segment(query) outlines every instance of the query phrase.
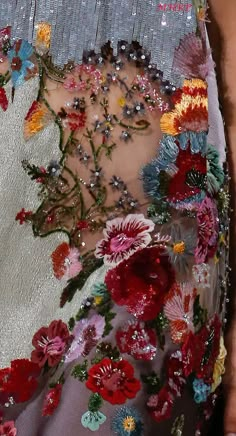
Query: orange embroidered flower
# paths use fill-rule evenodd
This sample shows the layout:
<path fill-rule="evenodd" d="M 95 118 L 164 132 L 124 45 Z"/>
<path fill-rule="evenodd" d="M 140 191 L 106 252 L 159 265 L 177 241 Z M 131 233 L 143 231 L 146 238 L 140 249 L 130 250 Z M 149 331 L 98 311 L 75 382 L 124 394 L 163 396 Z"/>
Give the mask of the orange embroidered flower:
<path fill-rule="evenodd" d="M 52 118 L 51 114 L 45 105 L 39 102 L 35 101 L 32 105 L 25 119 L 24 128 L 24 138 L 27 140 L 39 132 L 43 129 L 48 125 Z"/>
<path fill-rule="evenodd" d="M 53 269 L 55 277 L 60 280 L 61 278 L 69 279 L 79 274 L 82 269 L 82 265 L 79 259 L 80 254 L 77 248 L 71 247 L 68 243 L 64 242 L 58 246 L 51 256 L 53 264 Z"/>
<path fill-rule="evenodd" d="M 185 80 L 184 83 L 183 89 L 174 94 L 173 99 L 175 106 L 173 111 L 164 114 L 161 118 L 160 124 L 162 132 L 174 136 L 187 131 L 191 131 L 198 132 L 207 131 L 208 127 L 208 109 L 207 86 L 206 82 L 200 79 L 194 79 L 190 80 Z"/>
<path fill-rule="evenodd" d="M 37 51 L 40 55 L 42 55 L 46 53 L 50 47 L 51 37 L 51 26 L 49 23 L 45 22 L 41 22 L 36 25 L 36 29 L 37 29 L 35 46 Z"/>
<path fill-rule="evenodd" d="M 193 319 L 193 307 L 194 303 L 197 293 L 196 289 L 192 289 L 192 286 L 186 283 L 179 285 L 175 284 L 172 288 L 168 294 L 166 298 L 166 302 L 164 308 L 164 312 L 166 316 L 170 322 L 171 336 L 173 342 L 178 344 L 183 342 L 186 338 L 190 331 L 194 332 Z"/>

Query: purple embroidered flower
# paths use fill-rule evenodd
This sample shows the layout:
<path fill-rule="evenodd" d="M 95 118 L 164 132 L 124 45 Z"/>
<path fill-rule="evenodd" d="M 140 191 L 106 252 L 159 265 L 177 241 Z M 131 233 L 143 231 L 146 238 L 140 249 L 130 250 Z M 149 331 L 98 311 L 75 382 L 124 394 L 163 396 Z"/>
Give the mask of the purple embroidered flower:
<path fill-rule="evenodd" d="M 213 257 L 215 253 L 217 248 L 218 232 L 219 230 L 217 209 L 215 204 L 209 197 L 205 197 L 205 199 L 201 203 L 198 208 L 197 214 L 198 230 L 198 238 L 197 247 L 195 251 L 195 255 L 196 263 L 199 264 L 206 262 L 208 258 Z"/>
<path fill-rule="evenodd" d="M 98 340 L 102 337 L 104 331 L 105 325 L 105 319 L 100 315 L 95 314 L 89 319 L 83 319 L 76 323 L 72 333 L 74 337 L 74 339 L 66 356 L 66 362 L 70 362 L 74 360 L 80 356 L 85 356 L 89 354 L 93 347 L 97 344 Z"/>
<path fill-rule="evenodd" d="M 154 224 L 151 220 L 145 219 L 143 214 L 130 214 L 123 218 L 116 218 L 107 222 L 104 232 L 104 239 L 98 242 L 96 246 L 95 256 L 98 258 L 104 258 L 104 264 L 113 266 L 130 257 L 133 253 L 142 248 L 144 248 L 150 243 L 151 239 L 150 232 L 154 231 Z"/>

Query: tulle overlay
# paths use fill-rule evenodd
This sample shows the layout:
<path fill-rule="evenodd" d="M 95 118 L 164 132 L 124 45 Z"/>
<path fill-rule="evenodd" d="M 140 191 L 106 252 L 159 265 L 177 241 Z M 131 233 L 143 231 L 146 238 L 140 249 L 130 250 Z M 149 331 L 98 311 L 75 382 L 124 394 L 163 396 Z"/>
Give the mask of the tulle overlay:
<path fill-rule="evenodd" d="M 0 77 L 0 118 L 7 121 L 3 129 L 10 148 L 11 127 L 14 145 L 20 136 L 20 152 L 12 149 L 11 162 L 6 159 L 2 166 L 9 165 L 8 176 L 16 168 L 16 193 L 6 192 L 7 176 L 0 179 L 5 193 L 2 200 L 5 223 L 3 238 L 6 244 L 5 256 L 1 264 L 3 284 L 11 271 L 5 265 L 10 262 L 17 271 L 4 287 L 3 303 L 9 316 L 3 317 L 2 359 L 0 373 L 0 404 L 1 412 L 0 435 L 15 436 L 71 436 L 95 434 L 128 436 L 175 435 L 203 435 L 220 391 L 226 353 L 223 339 L 228 273 L 228 211 L 229 205 L 227 168 L 224 162 L 224 139 L 219 109 L 210 103 L 218 99 L 213 64 L 204 25 L 204 11 L 199 4 L 196 16 L 198 20 L 197 30 L 182 37 L 174 52 L 173 73 L 185 78 L 180 88 L 163 79 L 163 71 L 149 62 L 149 53 L 136 42 L 119 41 L 117 56 L 107 42 L 99 52 L 85 52 L 82 65 L 70 63 L 62 70 L 53 65 L 47 53 L 50 47 L 51 29 L 47 22 L 39 24 L 34 47 L 24 40 L 10 41 L 10 27 L 0 31 L 0 46 L 3 64 L 9 67 Z M 18 264 L 24 243 L 35 273 L 31 273 L 28 261 Z M 25 287 L 27 276 L 32 277 L 28 291 L 21 288 L 21 276 Z M 22 179 L 27 187 L 27 196 L 22 193 Z M 13 230 L 8 239 L 10 220 Z M 18 315 L 21 310 L 26 312 L 25 318 Z M 21 298 L 16 294 L 19 285 Z M 28 233 L 32 239 L 25 239 Z"/>

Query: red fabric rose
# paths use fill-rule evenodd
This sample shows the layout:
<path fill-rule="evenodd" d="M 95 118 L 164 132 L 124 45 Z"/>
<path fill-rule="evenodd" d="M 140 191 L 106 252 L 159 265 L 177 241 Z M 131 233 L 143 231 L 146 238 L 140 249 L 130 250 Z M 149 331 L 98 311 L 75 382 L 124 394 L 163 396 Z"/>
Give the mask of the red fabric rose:
<path fill-rule="evenodd" d="M 134 398 L 141 387 L 140 381 L 134 378 L 134 369 L 132 365 L 125 360 L 122 360 L 117 362 L 105 357 L 102 361 L 92 367 L 88 372 L 88 379 L 86 383 L 87 388 L 95 393 L 99 393 L 103 399 L 114 405 L 117 404 L 123 404 L 127 401 L 125 400 Z"/>
<path fill-rule="evenodd" d="M 155 357 L 157 349 L 157 340 L 156 335 L 154 330 L 146 327 L 144 323 L 139 321 L 131 321 L 122 328 L 117 331 L 116 336 L 117 345 L 122 353 L 126 353 L 132 356 L 136 359 L 140 360 L 151 360 Z"/>
<path fill-rule="evenodd" d="M 162 309 L 165 296 L 173 284 L 175 277 L 174 272 L 170 264 L 168 256 L 164 254 L 160 247 L 148 247 L 138 251 L 129 258 L 120 263 L 117 267 L 109 271 L 106 276 L 105 282 L 113 300 L 120 306 L 126 305 L 128 312 L 132 314 L 137 318 L 145 321 L 154 319 Z"/>
<path fill-rule="evenodd" d="M 9 421 L 2 424 L 0 424 L 0 436 L 16 436 L 17 434 L 17 430 L 13 421 Z"/>
<path fill-rule="evenodd" d="M 215 317 L 210 320 L 208 324 L 203 326 L 199 332 L 194 335 L 191 331 L 182 347 L 183 365 L 184 373 L 186 377 L 193 373 L 198 377 L 209 383 L 212 383 L 212 378 L 215 362 L 219 353 L 220 339 L 221 323 L 218 316 L 216 314 Z"/>
<path fill-rule="evenodd" d="M 62 384 L 58 383 L 55 387 L 52 388 L 48 391 L 44 400 L 42 414 L 42 416 L 51 416 L 57 408 L 60 402 L 62 389 Z"/>
<path fill-rule="evenodd" d="M 40 369 L 38 365 L 26 359 L 19 359 L 11 362 L 11 367 L 0 370 L 0 390 L 1 396 L 3 400 L 9 397 L 13 397 L 14 401 L 17 403 L 28 401 L 32 396 L 37 388 L 38 384 L 37 379 L 40 373 Z"/>
<path fill-rule="evenodd" d="M 68 330 L 67 325 L 60 320 L 56 321 L 52 321 L 49 327 L 43 327 L 36 332 L 32 340 L 32 343 L 35 348 L 32 352 L 31 357 L 32 361 L 37 363 L 40 367 L 44 366 L 47 361 L 49 367 L 53 367 L 57 365 L 60 361 L 62 357 L 65 352 L 66 348 L 70 335 Z"/>
<path fill-rule="evenodd" d="M 173 397 L 169 391 L 167 387 L 163 387 L 159 392 L 158 394 L 155 394 L 149 397 L 147 404 L 150 414 L 155 421 L 160 422 L 170 418 L 172 411 L 174 402 L 173 401 Z"/>

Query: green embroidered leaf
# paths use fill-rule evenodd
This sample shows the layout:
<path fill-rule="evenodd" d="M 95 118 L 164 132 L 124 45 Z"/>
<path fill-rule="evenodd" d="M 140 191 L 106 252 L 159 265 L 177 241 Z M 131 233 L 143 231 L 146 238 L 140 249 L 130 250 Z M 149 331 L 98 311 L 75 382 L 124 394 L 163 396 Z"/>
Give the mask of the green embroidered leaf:
<path fill-rule="evenodd" d="M 93 412 L 97 412 L 101 407 L 103 402 L 102 397 L 97 393 L 95 393 L 90 396 L 88 406 L 89 411 Z"/>
<path fill-rule="evenodd" d="M 86 359 L 82 364 L 79 364 L 74 367 L 71 374 L 73 377 L 83 382 L 88 379 L 88 373 L 87 371 L 88 363 Z"/>
<path fill-rule="evenodd" d="M 69 320 L 68 324 L 70 332 L 71 331 L 72 331 L 75 325 L 75 320 L 72 316 Z"/>
<path fill-rule="evenodd" d="M 202 308 L 200 304 L 200 295 L 198 295 L 195 300 L 194 303 L 193 309 L 194 313 L 193 319 L 193 323 L 195 327 L 199 325 L 202 326 L 206 323 L 207 317 L 207 310 Z"/>
<path fill-rule="evenodd" d="M 96 350 L 96 354 L 94 358 L 91 363 L 94 364 L 99 363 L 103 358 L 108 357 L 113 360 L 118 360 L 120 357 L 120 353 L 117 347 L 112 347 L 112 344 L 108 342 L 102 342 L 97 346 Z"/>
<path fill-rule="evenodd" d="M 155 372 L 153 372 L 148 375 L 141 374 L 141 379 L 142 381 L 146 386 L 147 393 L 150 395 L 158 393 L 161 388 L 161 383 L 159 378 Z"/>

